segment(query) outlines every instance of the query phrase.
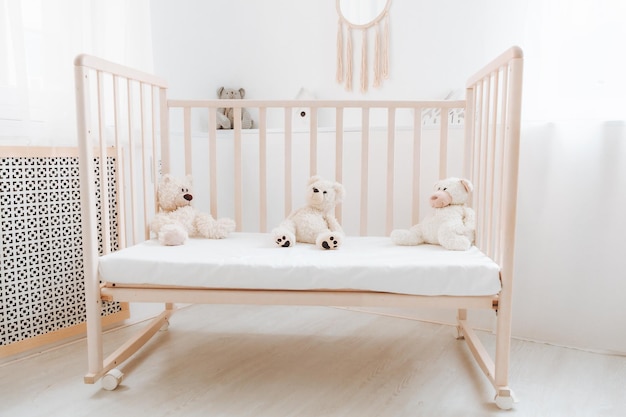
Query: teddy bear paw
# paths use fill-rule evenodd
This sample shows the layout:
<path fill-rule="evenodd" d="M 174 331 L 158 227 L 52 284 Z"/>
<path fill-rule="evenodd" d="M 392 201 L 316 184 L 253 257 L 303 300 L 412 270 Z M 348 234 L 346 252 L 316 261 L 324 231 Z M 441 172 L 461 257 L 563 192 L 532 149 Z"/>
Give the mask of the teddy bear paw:
<path fill-rule="evenodd" d="M 328 233 L 324 233 L 318 236 L 316 240 L 316 245 L 321 248 L 328 250 L 332 250 L 336 249 L 340 247 L 342 242 L 342 238 L 341 234 L 329 232 Z"/>
<path fill-rule="evenodd" d="M 410 230 L 405 230 L 399 229 L 397 230 L 393 230 L 390 236 L 393 243 L 397 245 L 408 246 L 415 246 L 423 243 L 423 241 L 418 234 Z"/>
<path fill-rule="evenodd" d="M 228 234 L 235 230 L 236 226 L 235 221 L 229 218 L 217 219 L 213 235 L 212 237 L 218 239 L 226 238 Z"/>
<path fill-rule="evenodd" d="M 283 235 L 284 236 L 277 237 L 275 242 L 278 246 L 283 247 L 290 247 L 291 245 L 291 241 L 287 236 Z"/>
<path fill-rule="evenodd" d="M 443 247 L 449 250 L 465 251 L 470 249 L 472 245 L 471 241 L 464 236 L 458 236 L 453 239 L 450 239 L 446 241 L 440 242 Z"/>
<path fill-rule="evenodd" d="M 184 244 L 187 239 L 188 235 L 186 231 L 182 227 L 175 225 L 170 224 L 168 225 L 164 225 L 158 234 L 158 238 L 159 242 L 163 245 L 170 246 L 176 246 Z"/>
<path fill-rule="evenodd" d="M 285 247 L 285 248 L 293 246 L 295 243 L 295 236 L 291 233 L 285 230 L 275 229 L 272 233 L 274 237 L 275 244 L 279 247 Z"/>

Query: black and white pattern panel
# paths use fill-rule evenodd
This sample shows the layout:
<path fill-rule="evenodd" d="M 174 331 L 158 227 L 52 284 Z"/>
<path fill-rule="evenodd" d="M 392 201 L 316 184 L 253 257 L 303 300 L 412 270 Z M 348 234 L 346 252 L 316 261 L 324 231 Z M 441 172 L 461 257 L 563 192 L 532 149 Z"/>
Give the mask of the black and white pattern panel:
<path fill-rule="evenodd" d="M 6 345 L 52 332 L 85 322 L 86 314 L 85 300 L 78 157 L 0 157 L 0 345 Z M 109 178 L 109 205 L 111 212 L 111 243 L 114 250 L 117 245 L 117 215 L 115 199 L 115 160 L 109 156 L 107 160 L 107 174 Z M 114 314 L 122 309 L 119 303 L 104 303 L 102 315 Z"/>

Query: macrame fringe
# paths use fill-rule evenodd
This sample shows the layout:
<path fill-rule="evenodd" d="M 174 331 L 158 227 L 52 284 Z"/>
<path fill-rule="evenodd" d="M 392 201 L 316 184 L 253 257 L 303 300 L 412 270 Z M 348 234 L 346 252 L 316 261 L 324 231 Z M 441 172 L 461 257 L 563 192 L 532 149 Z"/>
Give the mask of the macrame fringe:
<path fill-rule="evenodd" d="M 380 49 L 380 33 L 379 26 L 378 23 L 375 27 L 375 34 L 374 57 L 374 77 L 373 86 L 376 87 L 380 86 L 381 82 L 381 77 L 380 79 L 381 74 Z"/>
<path fill-rule="evenodd" d="M 368 29 L 374 25 L 375 30 L 373 67 L 373 86 L 378 87 L 382 85 L 384 79 L 388 79 L 390 74 L 389 67 L 389 49 L 390 45 L 389 22 L 389 15 L 386 11 L 381 18 L 362 28 L 360 88 L 361 92 L 366 92 L 368 88 Z M 341 83 L 345 81 L 345 89 L 352 92 L 353 64 L 354 60 L 352 34 L 353 25 L 347 23 L 346 26 L 346 52 L 344 56 L 344 26 L 341 17 L 338 22 L 337 39 L 337 67 L 336 78 L 337 82 Z"/>
<path fill-rule="evenodd" d="M 340 18 L 338 23 L 337 42 L 337 71 L 336 76 L 337 82 L 342 83 L 343 81 L 343 31 L 342 22 Z"/>
<path fill-rule="evenodd" d="M 366 92 L 368 88 L 368 79 L 367 56 L 367 29 L 362 30 L 362 40 L 361 63 L 361 91 Z"/>
<path fill-rule="evenodd" d="M 385 79 L 389 78 L 389 23 L 389 17 L 388 12 L 385 16 L 385 23 L 383 45 L 382 50 L 382 75 Z"/>

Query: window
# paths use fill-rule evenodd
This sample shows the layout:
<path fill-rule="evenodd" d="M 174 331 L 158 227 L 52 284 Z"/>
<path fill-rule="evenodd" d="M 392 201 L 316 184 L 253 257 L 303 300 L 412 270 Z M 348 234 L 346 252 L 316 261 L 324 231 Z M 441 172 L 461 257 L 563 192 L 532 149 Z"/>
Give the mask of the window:
<path fill-rule="evenodd" d="M 151 28 L 149 0 L 57 0 L 53 2 L 42 0 L 0 0 L 0 87 L 0 145 L 55 145 L 70 146 L 75 145 L 75 115 L 73 65 L 73 58 L 80 53 L 88 53 L 148 71 L 152 71 Z"/>

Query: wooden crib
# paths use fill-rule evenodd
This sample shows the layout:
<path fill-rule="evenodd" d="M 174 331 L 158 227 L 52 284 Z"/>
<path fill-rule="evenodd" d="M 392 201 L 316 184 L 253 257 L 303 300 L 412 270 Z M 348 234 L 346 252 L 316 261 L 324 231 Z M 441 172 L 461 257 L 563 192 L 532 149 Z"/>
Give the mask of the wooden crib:
<path fill-rule="evenodd" d="M 510 345 L 523 58 L 521 49 L 513 46 L 467 80 L 465 100 L 172 100 L 167 97 L 167 83 L 159 77 L 82 54 L 75 61 L 87 315 L 88 369 L 86 384 L 102 379 L 104 388 L 115 389 L 122 375 L 117 368 L 164 326 L 176 309 L 174 303 L 194 303 L 455 309 L 458 317 L 458 331 L 496 390 L 496 405 L 510 409 L 514 403 L 508 375 Z M 436 180 L 451 176 L 469 178 L 476 188 L 470 200 L 477 217 L 476 243 L 470 251 L 448 251 L 436 245 L 394 246 L 388 236 L 394 228 L 408 229 L 430 211 L 426 201 Z M 161 246 L 150 234 L 149 223 L 155 214 L 157 181 L 165 173 L 194 176 L 195 208 L 217 216 L 235 219 L 238 229 L 223 240 L 193 239 L 179 247 Z M 279 249 L 268 232 L 294 209 L 304 204 L 303 192 L 308 176 L 317 175 L 343 183 L 347 191 L 343 204 L 337 207 L 336 216 L 346 231 L 345 245 L 335 251 L 323 251 L 305 243 Z M 138 334 L 105 358 L 100 317 L 102 300 L 126 302 L 164 302 L 164 311 Z M 495 357 L 486 351 L 468 321 L 468 310 L 490 310 L 497 315 Z M 221 107 L 233 107 L 236 121 L 233 130 L 216 130 L 216 110 Z M 371 261 L 381 255 L 404 271 L 403 278 Z M 312 263 L 334 278 L 306 280 Z M 241 109 L 249 110 L 254 121 L 253 130 L 241 129 Z M 296 258 L 303 264 L 291 264 L 282 281 L 273 272 Z M 174 276 L 166 271 L 183 252 L 190 257 L 174 266 L 182 271 Z M 422 260 L 438 258 L 437 271 Z M 201 254 L 217 253 L 209 262 Z"/>

